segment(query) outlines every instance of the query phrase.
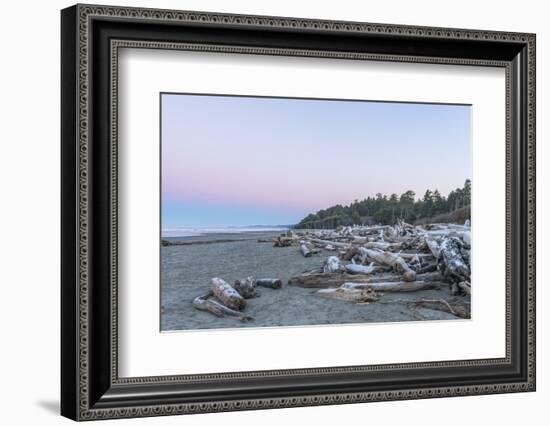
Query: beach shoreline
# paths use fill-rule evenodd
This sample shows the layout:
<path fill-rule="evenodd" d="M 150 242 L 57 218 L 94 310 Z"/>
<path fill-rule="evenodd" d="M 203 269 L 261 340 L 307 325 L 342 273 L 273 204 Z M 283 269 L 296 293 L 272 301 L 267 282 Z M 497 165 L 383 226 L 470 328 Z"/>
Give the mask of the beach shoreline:
<path fill-rule="evenodd" d="M 202 235 L 162 238 L 171 241 L 202 242 L 199 244 L 161 246 L 161 331 L 298 326 L 326 325 L 434 320 L 460 320 L 454 316 L 445 312 L 420 308 L 412 310 L 400 302 L 422 298 L 439 299 L 448 294 L 448 288 L 424 290 L 411 293 L 388 293 L 383 296 L 384 303 L 357 304 L 320 297 L 315 290 L 288 285 L 288 280 L 292 277 L 320 266 L 333 252 L 322 250 L 310 257 L 303 257 L 296 246 L 284 247 L 274 247 L 270 242 L 258 242 L 258 240 L 268 241 L 284 233 L 280 231 L 258 231 L 254 232 L 208 233 Z M 284 286 L 277 290 L 266 288 L 259 289 L 260 297 L 247 300 L 246 313 L 255 319 L 249 322 L 242 322 L 235 318 L 227 317 L 219 318 L 207 312 L 197 310 L 192 306 L 193 299 L 209 290 L 211 278 L 217 276 L 232 284 L 235 280 L 253 276 L 257 278 L 277 278 L 282 280 Z M 203 242 L 223 240 L 209 244 Z"/>

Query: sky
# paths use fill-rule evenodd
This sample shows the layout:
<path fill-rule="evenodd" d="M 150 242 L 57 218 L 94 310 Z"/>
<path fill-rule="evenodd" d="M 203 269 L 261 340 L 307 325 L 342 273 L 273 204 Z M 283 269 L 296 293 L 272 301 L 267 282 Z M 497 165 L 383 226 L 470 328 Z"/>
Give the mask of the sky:
<path fill-rule="evenodd" d="M 455 105 L 271 98 L 175 94 L 161 94 L 161 146 L 162 228 L 295 224 L 308 214 L 336 204 L 345 204 L 380 193 L 388 195 L 413 190 L 419 199 L 427 189 L 438 189 L 444 196 L 471 177 L 471 106 Z"/>

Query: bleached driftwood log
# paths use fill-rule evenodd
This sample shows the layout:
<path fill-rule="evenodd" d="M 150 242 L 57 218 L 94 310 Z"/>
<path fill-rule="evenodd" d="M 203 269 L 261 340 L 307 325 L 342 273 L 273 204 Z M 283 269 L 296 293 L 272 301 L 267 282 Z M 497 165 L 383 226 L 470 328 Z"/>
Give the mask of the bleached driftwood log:
<path fill-rule="evenodd" d="M 356 274 L 367 275 L 372 274 L 375 270 L 375 268 L 372 263 L 368 266 L 355 264 L 351 263 L 353 264 L 349 264 L 345 265 L 345 269 L 348 273 L 352 274 Z"/>
<path fill-rule="evenodd" d="M 440 251 L 439 244 L 434 239 L 427 237 L 426 236 L 425 241 L 427 246 L 430 251 L 435 258 L 438 259 L 439 257 Z"/>
<path fill-rule="evenodd" d="M 304 242 L 301 242 L 300 245 L 300 250 L 303 256 L 306 257 L 311 257 L 312 253 L 312 252 Z"/>
<path fill-rule="evenodd" d="M 377 292 L 409 292 L 430 289 L 439 289 L 444 283 L 432 281 L 431 282 L 425 281 L 416 281 L 412 282 L 404 281 L 400 281 L 396 282 L 354 282 L 347 282 L 342 284 L 341 288 L 356 289 L 356 290 L 367 289 L 371 289 Z"/>
<path fill-rule="evenodd" d="M 402 281 L 402 276 L 394 274 L 378 274 L 373 276 L 365 275 L 354 275 L 347 273 L 320 273 L 310 273 L 304 274 L 290 278 L 288 282 L 289 285 L 307 288 L 326 288 L 337 287 L 347 282 L 371 283 L 384 282 L 397 282 Z M 444 282 L 444 277 L 438 272 L 429 272 L 431 273 L 417 274 L 417 280 L 425 282 Z"/>
<path fill-rule="evenodd" d="M 256 281 L 256 285 L 259 286 L 274 289 L 280 289 L 282 286 L 282 281 L 279 279 L 264 278 L 262 279 L 257 279 Z"/>
<path fill-rule="evenodd" d="M 240 295 L 246 299 L 257 297 L 259 295 L 256 290 L 256 282 L 253 277 L 247 277 L 246 279 L 240 280 L 235 280 L 234 287 Z"/>
<path fill-rule="evenodd" d="M 403 258 L 396 254 L 388 252 L 374 250 L 363 248 L 368 257 L 369 258 L 380 264 L 389 266 L 397 272 L 401 274 L 404 281 L 414 281 L 416 278 L 416 272 L 409 267 Z"/>
<path fill-rule="evenodd" d="M 440 248 L 439 264 L 440 270 L 445 277 L 455 282 L 465 281 L 469 281 L 470 277 L 470 270 L 462 257 L 461 253 L 462 241 L 455 237 L 448 237 L 443 239 Z"/>
<path fill-rule="evenodd" d="M 346 288 L 342 287 L 337 288 L 323 289 L 317 291 L 317 294 L 323 297 L 357 303 L 364 303 L 373 302 L 379 300 L 379 295 L 376 294 L 376 292 L 369 288 L 361 289 Z"/>
<path fill-rule="evenodd" d="M 315 244 L 319 245 L 323 247 L 327 245 L 331 245 L 337 248 L 340 248 L 347 249 L 352 246 L 351 245 L 350 243 L 339 242 L 330 240 L 324 240 L 315 238 L 311 238 L 310 241 Z"/>
<path fill-rule="evenodd" d="M 323 272 L 327 273 L 331 273 L 341 271 L 344 269 L 337 256 L 329 256 L 326 260 L 324 265 L 323 268 Z"/>
<path fill-rule="evenodd" d="M 244 322 L 253 320 L 252 317 L 236 310 L 231 309 L 214 300 L 209 298 L 214 294 L 212 290 L 206 293 L 197 297 L 193 301 L 193 305 L 196 309 L 209 312 L 219 317 L 230 316 L 235 317 L 239 319 Z"/>
<path fill-rule="evenodd" d="M 246 302 L 244 298 L 239 294 L 237 290 L 221 278 L 216 277 L 211 279 L 212 289 L 215 296 L 220 300 L 222 304 L 229 308 L 237 310 L 242 310 L 246 306 Z"/>

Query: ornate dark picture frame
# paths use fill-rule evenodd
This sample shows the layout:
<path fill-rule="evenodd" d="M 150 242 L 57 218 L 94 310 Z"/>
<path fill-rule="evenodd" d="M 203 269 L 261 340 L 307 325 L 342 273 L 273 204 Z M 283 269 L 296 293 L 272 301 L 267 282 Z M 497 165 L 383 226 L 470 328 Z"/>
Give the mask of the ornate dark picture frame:
<path fill-rule="evenodd" d="M 77 5 L 61 11 L 62 41 L 62 145 L 62 271 L 61 414 L 75 420 L 84 420 L 362 402 L 528 391 L 535 391 L 535 35 L 531 34 L 284 18 L 83 5 Z M 120 47 L 191 50 L 353 59 L 503 67 L 506 71 L 507 135 L 506 194 L 507 200 L 506 223 L 506 354 L 505 358 L 422 363 L 355 366 L 329 366 L 325 368 L 177 376 L 119 378 L 117 353 L 117 52 Z"/>

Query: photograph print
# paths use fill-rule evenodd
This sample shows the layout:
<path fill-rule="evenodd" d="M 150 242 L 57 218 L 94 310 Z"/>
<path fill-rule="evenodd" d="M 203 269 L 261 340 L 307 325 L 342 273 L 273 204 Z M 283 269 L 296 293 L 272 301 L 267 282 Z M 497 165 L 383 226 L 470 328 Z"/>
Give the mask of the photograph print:
<path fill-rule="evenodd" d="M 178 331 L 256 327 L 276 327 L 457 320 L 470 320 L 472 287 L 470 254 L 472 249 L 471 194 L 472 188 L 471 105 L 175 93 L 160 93 L 161 136 L 160 331 Z"/>

